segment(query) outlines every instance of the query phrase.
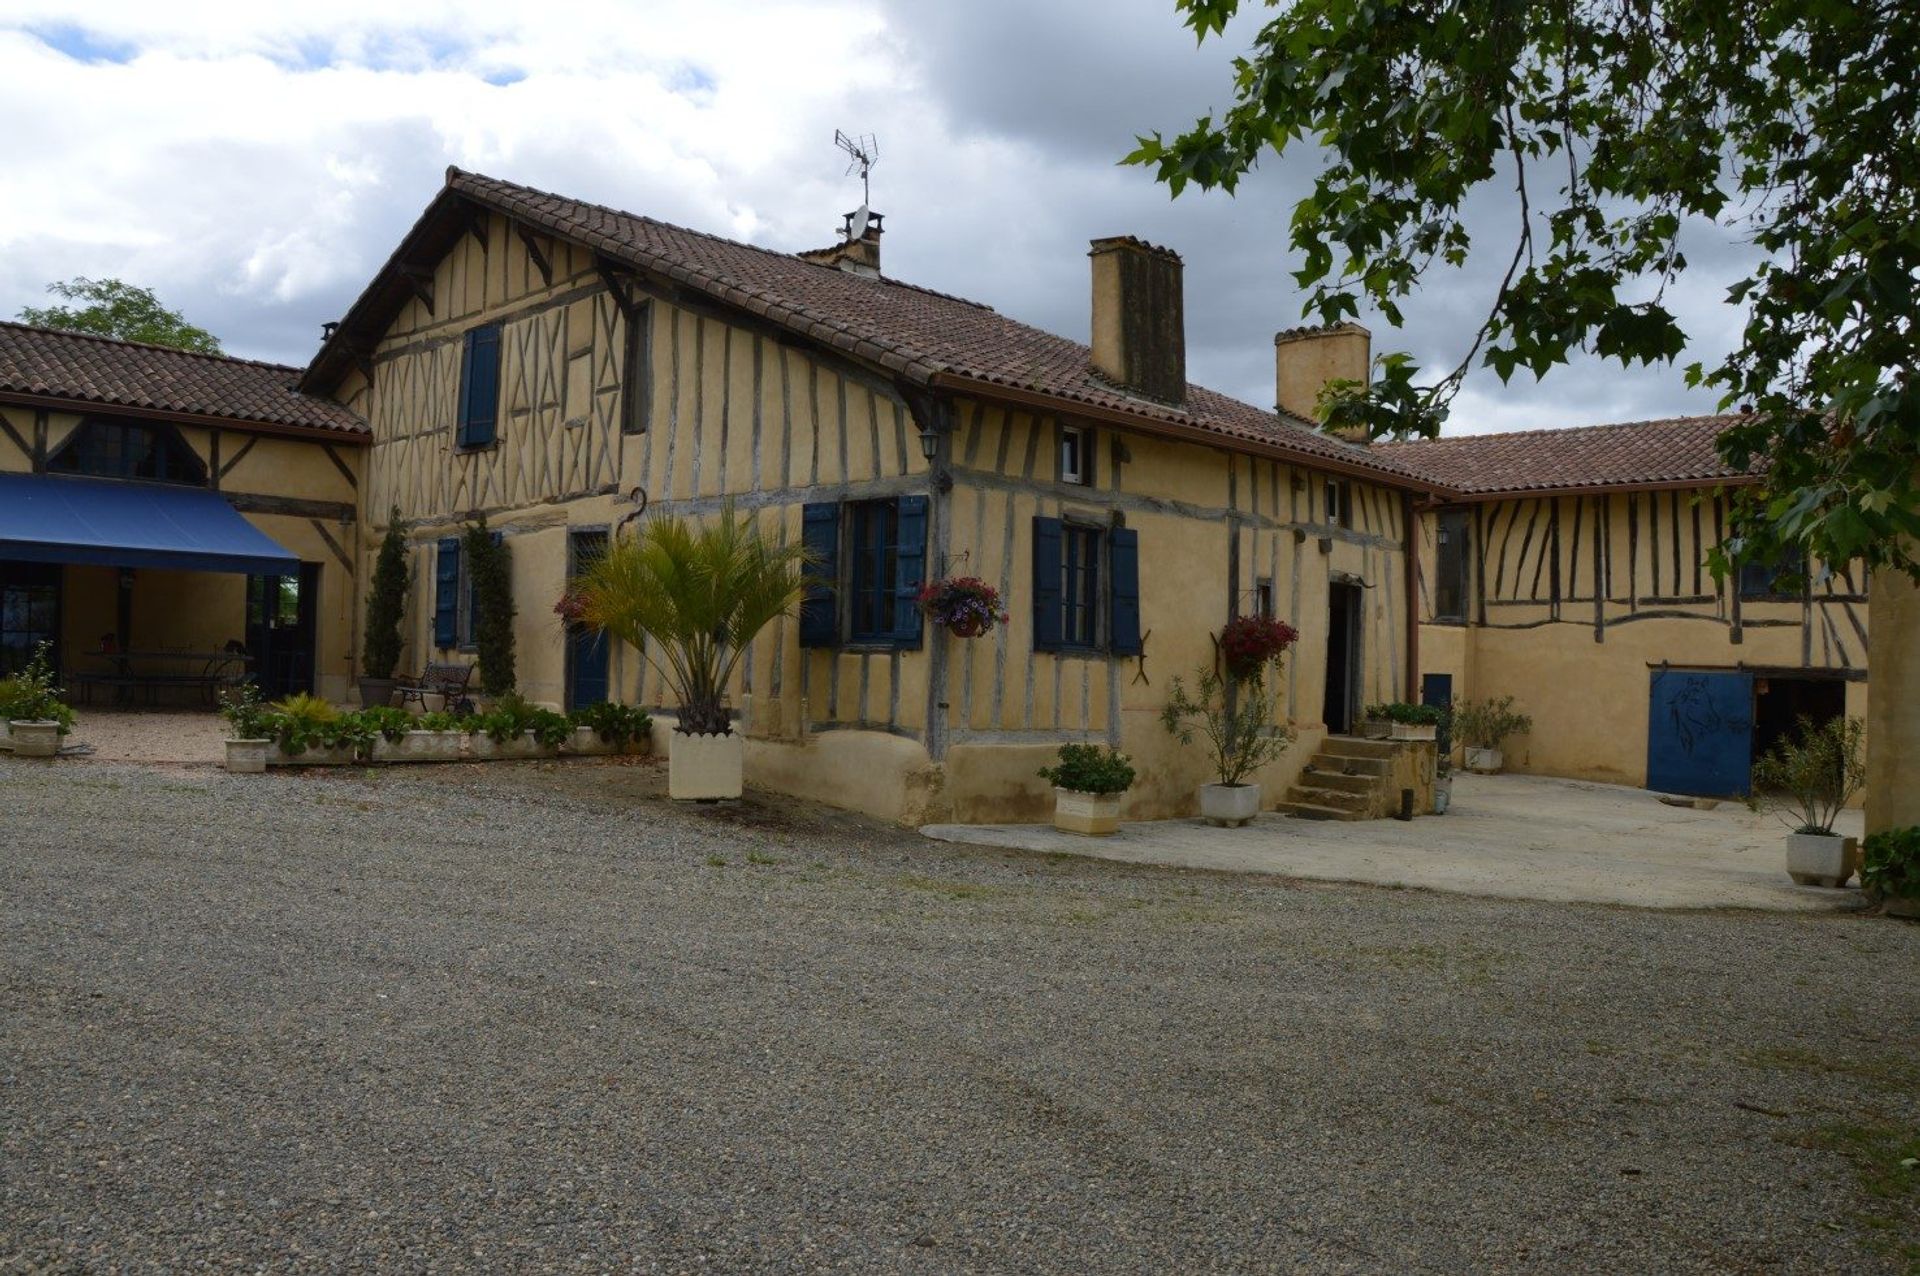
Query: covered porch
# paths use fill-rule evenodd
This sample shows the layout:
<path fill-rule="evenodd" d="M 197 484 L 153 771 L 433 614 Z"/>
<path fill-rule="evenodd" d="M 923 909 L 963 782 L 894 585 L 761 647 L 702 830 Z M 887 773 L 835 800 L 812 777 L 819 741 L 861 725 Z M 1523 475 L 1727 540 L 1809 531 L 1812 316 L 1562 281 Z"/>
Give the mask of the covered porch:
<path fill-rule="evenodd" d="M 49 644 L 59 679 L 77 703 L 122 706 L 212 705 L 222 689 L 252 680 L 270 697 L 313 689 L 319 565 L 303 562 L 240 514 L 218 492 L 181 485 L 0 473 L 0 675 L 24 664 L 42 643 Z"/>

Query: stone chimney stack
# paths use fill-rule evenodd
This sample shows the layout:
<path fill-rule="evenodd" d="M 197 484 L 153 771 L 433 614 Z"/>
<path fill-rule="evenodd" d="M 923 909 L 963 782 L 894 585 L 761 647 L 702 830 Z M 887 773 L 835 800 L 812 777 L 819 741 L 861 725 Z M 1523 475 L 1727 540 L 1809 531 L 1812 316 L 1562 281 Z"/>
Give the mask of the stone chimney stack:
<path fill-rule="evenodd" d="M 827 248 L 799 252 L 795 255 L 805 260 L 834 267 L 850 273 L 873 277 L 880 276 L 880 244 L 882 233 L 883 213 L 866 213 L 864 231 L 857 237 L 853 234 L 854 220 L 862 214 L 857 211 L 843 215 L 842 241 Z"/>
<path fill-rule="evenodd" d="M 1332 380 L 1351 380 L 1365 383 L 1370 380 L 1370 332 L 1359 324 L 1347 322 L 1333 325 L 1297 328 L 1281 331 L 1274 337 L 1276 364 L 1276 405 L 1280 411 L 1318 424 L 1324 421 L 1318 402 L 1321 391 Z M 1367 443 L 1365 430 L 1349 430 L 1333 432 L 1354 442 Z"/>
<path fill-rule="evenodd" d="M 1137 394 L 1169 404 L 1182 404 L 1186 390 L 1182 264 L 1178 254 L 1128 236 L 1092 240 L 1089 254 L 1092 264 L 1092 360 L 1095 370 L 1106 379 Z"/>

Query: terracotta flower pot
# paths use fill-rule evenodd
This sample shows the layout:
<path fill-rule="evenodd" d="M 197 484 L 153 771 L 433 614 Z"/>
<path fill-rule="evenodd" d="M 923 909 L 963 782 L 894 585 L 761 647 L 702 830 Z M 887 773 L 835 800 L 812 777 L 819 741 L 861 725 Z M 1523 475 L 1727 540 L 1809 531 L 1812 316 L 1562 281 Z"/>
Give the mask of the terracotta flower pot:
<path fill-rule="evenodd" d="M 975 616 L 969 616 L 954 620 L 949 626 L 950 632 L 956 637 L 965 639 L 979 636 L 984 630 L 984 623 L 981 617 Z"/>

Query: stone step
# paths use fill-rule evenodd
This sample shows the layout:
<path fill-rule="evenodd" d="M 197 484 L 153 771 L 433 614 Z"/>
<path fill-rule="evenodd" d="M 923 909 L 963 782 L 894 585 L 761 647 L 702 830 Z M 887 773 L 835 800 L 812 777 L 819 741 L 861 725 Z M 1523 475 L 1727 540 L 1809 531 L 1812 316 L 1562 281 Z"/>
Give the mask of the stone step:
<path fill-rule="evenodd" d="M 1371 757 L 1330 754 L 1323 751 L 1314 755 L 1310 761 L 1315 770 L 1330 773 L 1385 778 L 1391 770 L 1391 760 Z"/>
<path fill-rule="evenodd" d="M 1291 787 L 1286 794 L 1287 801 L 1301 802 L 1359 813 L 1365 813 L 1373 803 L 1372 795 L 1367 793 L 1357 793 L 1319 787 L 1304 777 L 1302 781 Z"/>
<path fill-rule="evenodd" d="M 1348 821 L 1357 821 L 1363 818 L 1360 814 L 1350 811 L 1322 806 L 1312 803 L 1287 801 L 1280 804 L 1277 809 L 1282 813 L 1298 818 L 1317 820 Z"/>
<path fill-rule="evenodd" d="M 1370 739 L 1361 737 L 1341 735 L 1329 735 L 1322 742 L 1320 751 L 1340 756 L 1389 759 L 1396 753 L 1395 742 L 1385 739 Z"/>
<path fill-rule="evenodd" d="M 1349 772 L 1342 770 L 1326 769 L 1316 763 L 1303 770 L 1299 778 L 1299 784 L 1354 793 L 1369 793 L 1385 790 L 1384 777 L 1368 772 Z"/>

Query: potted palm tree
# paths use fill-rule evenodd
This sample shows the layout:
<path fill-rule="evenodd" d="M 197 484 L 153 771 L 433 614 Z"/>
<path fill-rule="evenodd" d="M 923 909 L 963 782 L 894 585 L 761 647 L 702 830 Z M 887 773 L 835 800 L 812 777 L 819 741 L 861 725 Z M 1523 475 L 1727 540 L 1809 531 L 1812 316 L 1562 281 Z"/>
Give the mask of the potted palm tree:
<path fill-rule="evenodd" d="M 750 517 L 738 516 L 729 504 L 714 520 L 699 525 L 674 516 L 653 516 L 634 537 L 619 539 L 576 580 L 582 621 L 642 651 L 676 698 L 678 713 L 668 752 L 669 793 L 674 799 L 707 801 L 738 798 L 743 790 L 743 739 L 733 730 L 726 692 L 744 649 L 765 626 L 792 609 L 804 595 L 806 551 L 799 543 L 777 547 L 759 533 Z"/>
<path fill-rule="evenodd" d="M 1504 759 L 1501 746 L 1509 736 L 1531 732 L 1531 717 L 1513 711 L 1514 698 L 1510 695 L 1481 701 L 1461 700 L 1453 708 L 1453 731 L 1463 743 L 1465 769 L 1484 774 L 1495 774 L 1503 769 Z"/>
<path fill-rule="evenodd" d="M 389 705 L 397 684 L 394 676 L 402 651 L 401 629 L 409 581 L 406 557 L 406 527 L 395 506 L 377 556 L 368 596 L 361 676 L 357 682 L 363 709 Z"/>
<path fill-rule="evenodd" d="M 1276 699 L 1259 673 L 1237 680 L 1231 689 L 1213 668 L 1200 669 L 1191 693 L 1178 675 L 1171 681 L 1169 701 L 1162 711 L 1162 725 L 1184 745 L 1192 744 L 1197 729 L 1205 740 L 1218 780 L 1198 788 L 1202 819 L 1217 827 L 1238 827 L 1251 821 L 1261 809 L 1260 784 L 1246 782 L 1246 777 L 1283 753 L 1293 738 L 1289 729 L 1273 727 Z"/>
<path fill-rule="evenodd" d="M 1856 718 L 1838 717 L 1818 725 L 1802 715 L 1792 736 L 1783 739 L 1752 767 L 1752 808 L 1771 807 L 1788 827 L 1787 870 L 1798 885 L 1845 886 L 1860 865 L 1857 839 L 1836 834 L 1833 826 L 1840 813 L 1866 783 L 1862 722 Z"/>

